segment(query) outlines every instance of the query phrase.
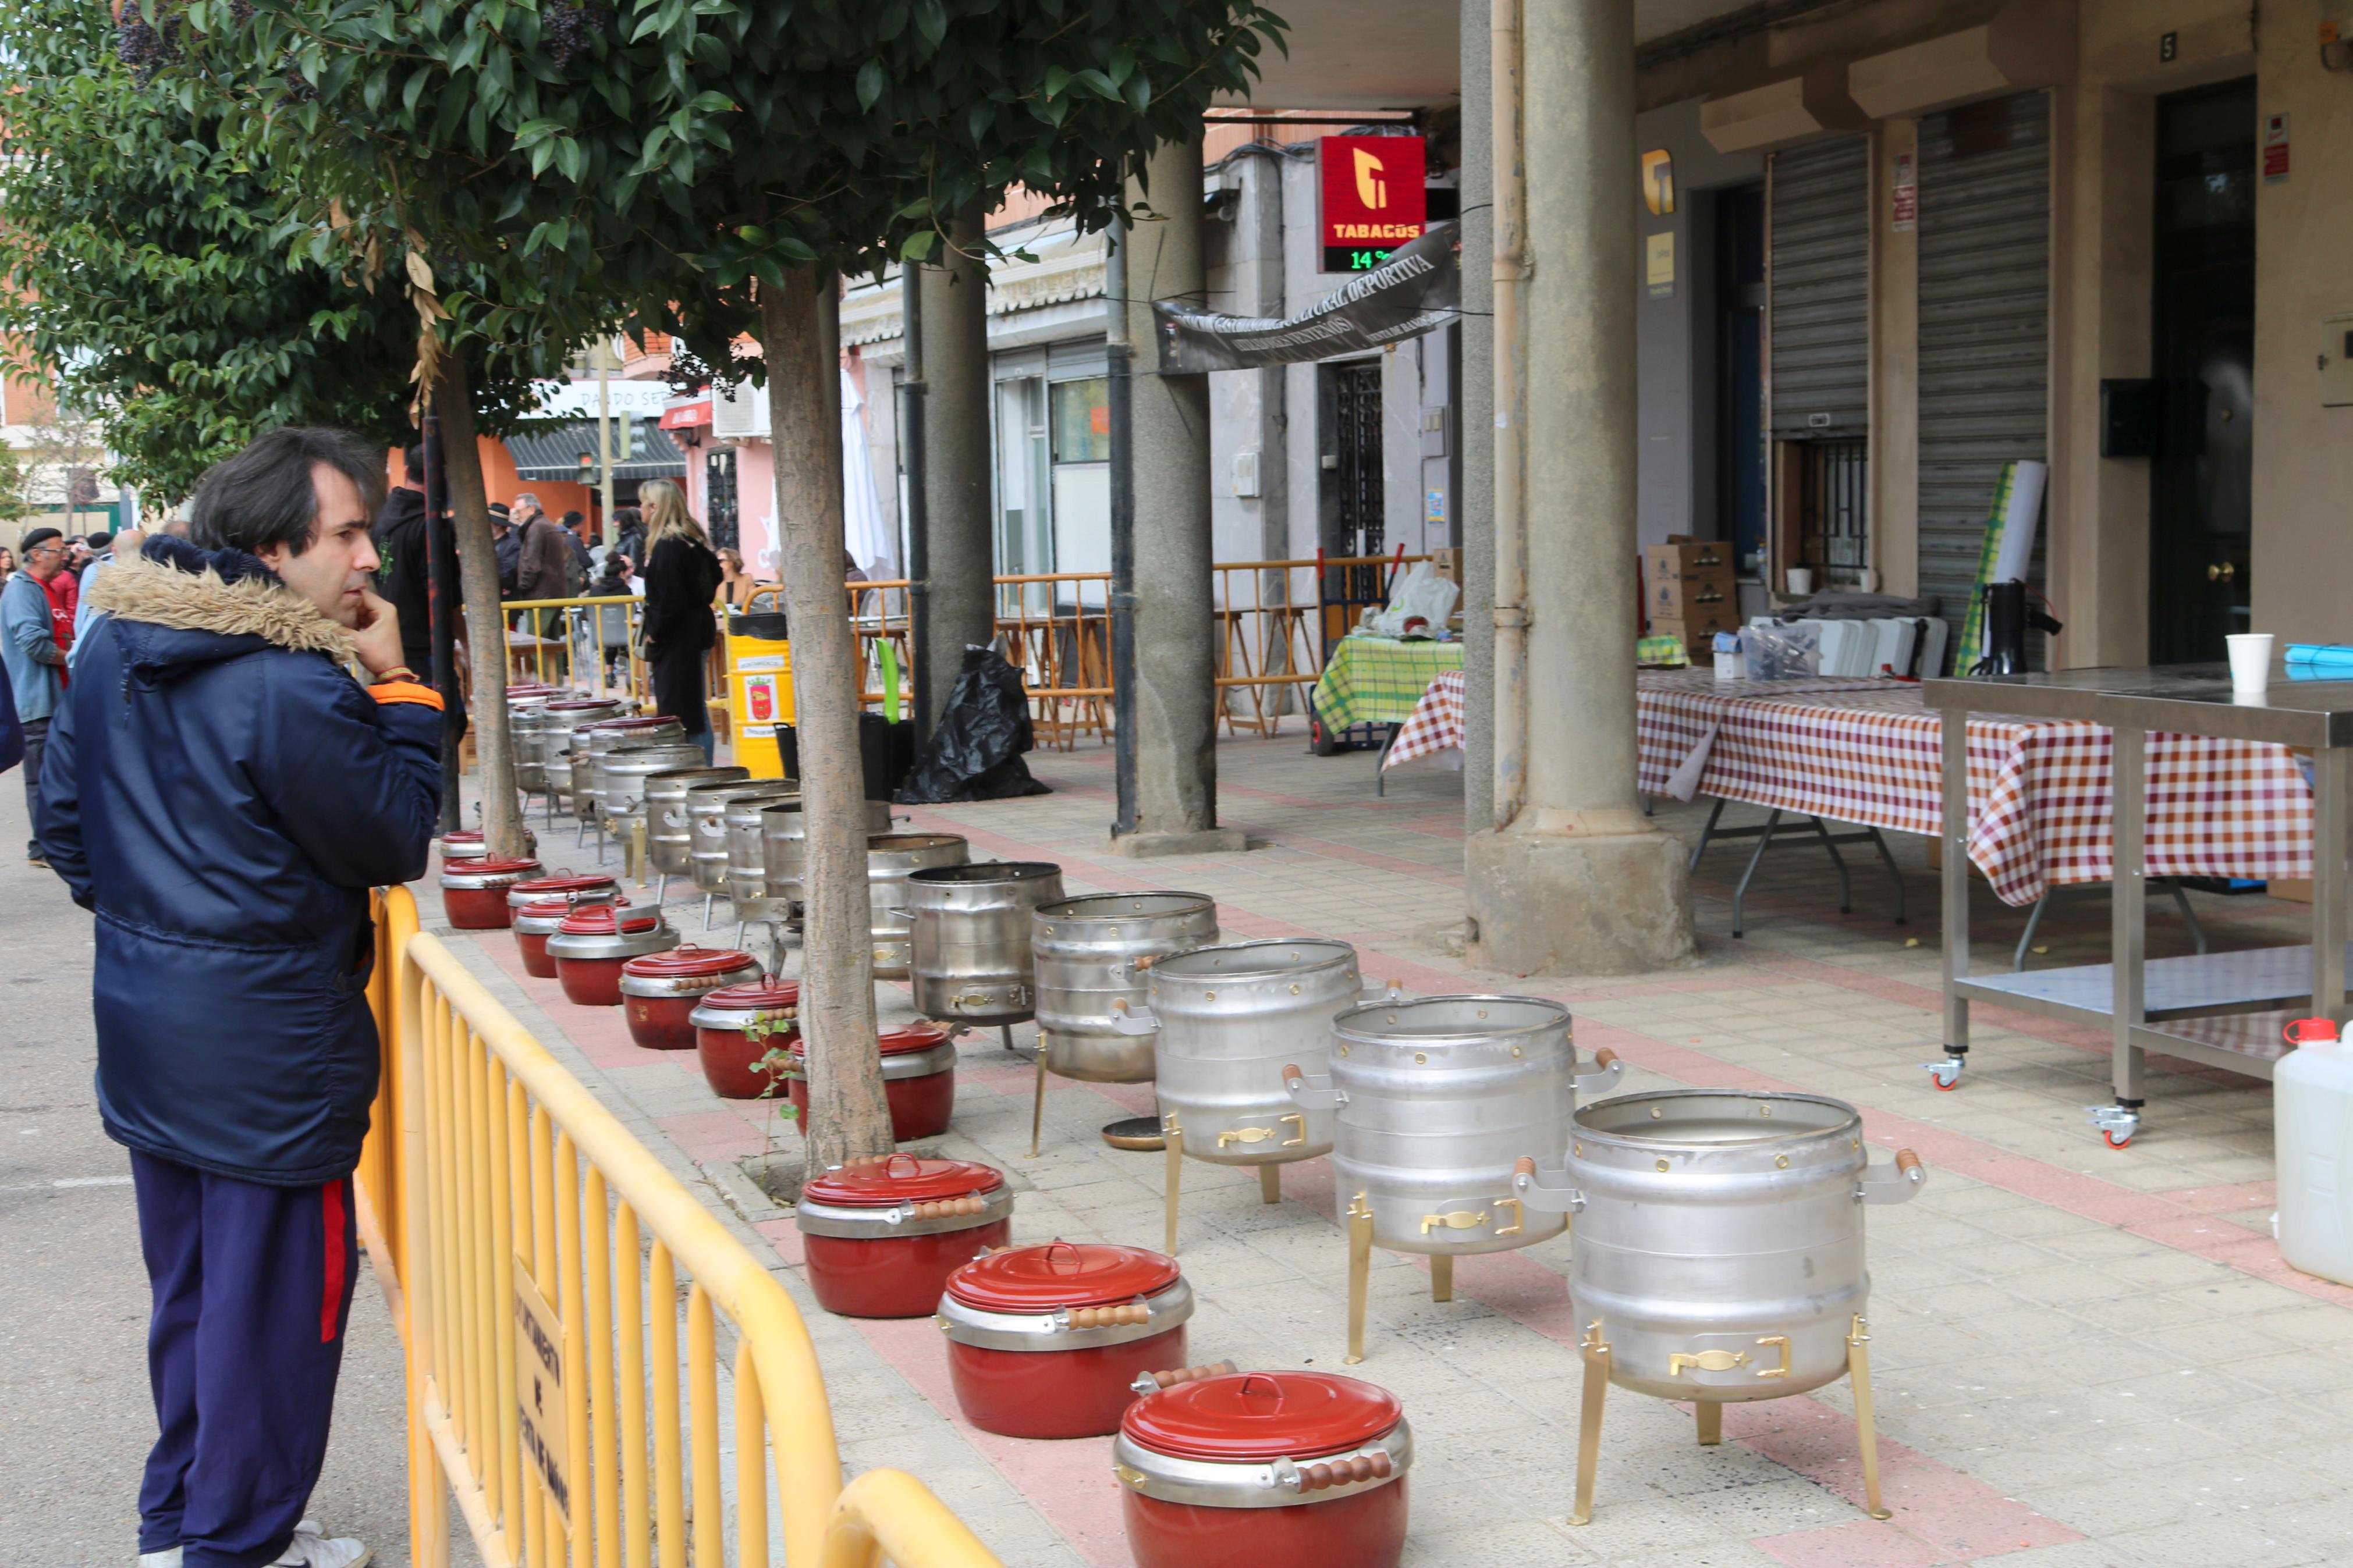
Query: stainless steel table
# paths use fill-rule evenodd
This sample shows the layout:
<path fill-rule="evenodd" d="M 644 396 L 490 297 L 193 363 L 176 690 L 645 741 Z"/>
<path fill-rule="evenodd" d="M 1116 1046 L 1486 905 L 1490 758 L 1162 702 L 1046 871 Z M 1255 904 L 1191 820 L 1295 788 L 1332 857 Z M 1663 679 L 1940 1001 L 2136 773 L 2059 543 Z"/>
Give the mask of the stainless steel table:
<path fill-rule="evenodd" d="M 2266 1079 L 2287 1050 L 2281 1031 L 2295 1018 L 2319 1014 L 2345 1023 L 2348 955 L 2346 892 L 2348 784 L 2353 783 L 2353 681 L 2290 679 L 2276 668 L 2269 691 L 2254 698 L 2233 695 L 2225 665 L 2214 664 L 2146 668 L 2098 668 L 2007 677 L 1940 679 L 1922 682 L 1926 705 L 1961 721 L 1942 726 L 1942 795 L 1945 1061 L 1928 1064 L 1941 1088 L 1956 1088 L 1967 1058 L 1969 1005 L 1976 1000 L 2110 1028 L 2115 1104 L 2087 1108 L 2109 1145 L 2125 1147 L 2142 1121 L 2145 1052 L 2159 1053 Z M 2111 963 L 1976 978 L 1969 972 L 1966 716 L 1974 711 L 2094 721 L 2112 730 L 2113 908 Z M 2147 737 L 2151 731 L 2272 742 L 2310 751 L 2315 760 L 2311 943 L 2147 962 L 2145 954 Z"/>

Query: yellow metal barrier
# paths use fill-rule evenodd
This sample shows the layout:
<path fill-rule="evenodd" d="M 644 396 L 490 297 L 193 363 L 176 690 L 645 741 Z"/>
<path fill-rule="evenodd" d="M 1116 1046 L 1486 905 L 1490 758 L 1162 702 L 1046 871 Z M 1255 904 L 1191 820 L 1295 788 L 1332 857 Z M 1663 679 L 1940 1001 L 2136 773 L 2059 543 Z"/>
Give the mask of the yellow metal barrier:
<path fill-rule="evenodd" d="M 883 1551 L 902 1568 L 1000 1568 L 997 1559 L 912 1477 L 880 1471 L 845 1489 L 821 1374 L 804 1324 L 784 1288 L 480 984 L 439 939 L 417 932 L 411 897 L 396 888 L 378 902 L 377 1018 L 385 1025 L 385 1083 L 358 1177 L 372 1255 L 401 1324 L 408 1367 L 412 1555 L 419 1568 L 447 1565 L 451 1501 L 491 1568 L 752 1568 L 770 1564 L 771 1498 L 788 1568 L 873 1563 Z M 722 1388 L 722 1352 L 732 1352 L 733 1378 Z M 732 1415 L 732 1464 L 720 1434 Z"/>

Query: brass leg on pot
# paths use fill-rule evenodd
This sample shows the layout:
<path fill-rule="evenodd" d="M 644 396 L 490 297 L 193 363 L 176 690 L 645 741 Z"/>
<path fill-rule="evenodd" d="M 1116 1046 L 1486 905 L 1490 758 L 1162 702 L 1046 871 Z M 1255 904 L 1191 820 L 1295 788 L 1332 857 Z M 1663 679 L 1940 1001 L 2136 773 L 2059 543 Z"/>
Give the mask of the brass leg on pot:
<path fill-rule="evenodd" d="M 1609 1380 L 1609 1347 L 1601 1336 L 1601 1326 L 1598 1320 L 1589 1324 L 1580 1346 L 1585 1363 L 1575 1501 L 1567 1521 L 1572 1526 L 1583 1526 L 1590 1521 L 1604 1402 Z"/>
<path fill-rule="evenodd" d="M 641 817 L 631 822 L 625 851 L 625 863 L 628 869 L 628 873 L 640 888 L 644 886 L 649 864 L 646 825 Z"/>
<path fill-rule="evenodd" d="M 1722 1442 L 1723 1422 L 1723 1405 L 1719 1402 L 1705 1400 L 1695 1401 L 1698 1443 L 1702 1446 L 1720 1446 Z"/>
<path fill-rule="evenodd" d="M 1166 1155 L 1165 1204 L 1165 1252 L 1171 1257 L 1176 1256 L 1183 1155 L 1182 1132 L 1176 1112 L 1168 1112 L 1163 1116 L 1163 1132 Z"/>
<path fill-rule="evenodd" d="M 1036 1069 L 1033 1105 L 1032 1145 L 1029 1153 L 1032 1158 L 1039 1157 L 1042 1119 L 1042 1110 L 1047 1074 L 1043 1051 L 1039 1054 Z"/>
<path fill-rule="evenodd" d="M 1451 1302 L 1453 1299 L 1453 1257 L 1446 1254 L 1433 1254 L 1430 1260 L 1431 1300 L 1435 1302 Z"/>
<path fill-rule="evenodd" d="M 1258 1167 L 1262 1202 L 1268 1205 L 1279 1205 L 1282 1198 L 1280 1163 L 1270 1163 Z"/>
<path fill-rule="evenodd" d="M 1364 1360 L 1364 1338 L 1369 1263 L 1373 1234 L 1373 1215 L 1366 1200 L 1366 1194 L 1359 1192 L 1355 1196 L 1348 1210 L 1349 1263 L 1348 1346 L 1345 1364 L 1359 1364 Z"/>
<path fill-rule="evenodd" d="M 1867 1323 L 1860 1314 L 1853 1316 L 1848 1342 L 1850 1373 L 1855 1404 L 1858 1437 L 1866 1496 L 1866 1511 L 1875 1520 L 1888 1520 L 1892 1514 L 1883 1504 L 1878 1461 L 1874 1408 L 1869 1377 Z"/>

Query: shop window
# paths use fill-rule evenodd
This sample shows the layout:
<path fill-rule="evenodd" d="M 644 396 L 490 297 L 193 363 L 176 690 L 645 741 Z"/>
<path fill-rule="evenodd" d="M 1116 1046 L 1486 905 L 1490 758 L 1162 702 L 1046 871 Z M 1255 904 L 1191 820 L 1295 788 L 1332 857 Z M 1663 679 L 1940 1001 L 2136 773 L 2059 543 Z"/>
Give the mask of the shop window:
<path fill-rule="evenodd" d="M 1052 461 L 1057 464 L 1107 461 L 1111 458 L 1107 377 L 1092 377 L 1052 383 L 1050 389 Z"/>

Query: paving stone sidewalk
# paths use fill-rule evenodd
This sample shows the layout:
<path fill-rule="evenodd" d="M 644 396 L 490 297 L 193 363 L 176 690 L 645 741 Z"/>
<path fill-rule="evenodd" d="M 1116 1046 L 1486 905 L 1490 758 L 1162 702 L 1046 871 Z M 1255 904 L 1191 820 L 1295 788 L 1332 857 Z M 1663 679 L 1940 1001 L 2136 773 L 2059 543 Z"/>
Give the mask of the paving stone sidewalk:
<path fill-rule="evenodd" d="M 1058 860 L 1071 893 L 1170 887 L 1215 895 L 1229 936 L 1332 935 L 1357 944 L 1368 971 L 1418 991 L 1512 990 L 1567 1002 L 1584 1050 L 1613 1046 L 1630 1068 L 1624 1088 L 1777 1087 L 1835 1095 L 1862 1108 L 1872 1143 L 1917 1149 L 1932 1173 L 1915 1203 L 1870 1210 L 1873 1354 L 1891 1521 L 1863 1517 L 1848 1387 L 1731 1409 L 1722 1448 L 1696 1447 L 1688 1407 L 1612 1393 L 1593 1523 L 1568 1527 L 1580 1364 L 1565 1286 L 1567 1239 L 1458 1265 L 1455 1301 L 1433 1304 L 1419 1260 L 1377 1254 L 1366 1376 L 1401 1396 L 1419 1436 L 1408 1563 L 1912 1568 L 1966 1562 L 2045 1568 L 2302 1564 L 2353 1559 L 2353 1505 L 2340 1479 L 2353 1456 L 2353 1291 L 2286 1270 L 2271 1241 L 2270 1093 L 2263 1083 L 2176 1064 L 2153 1074 L 2146 1127 L 2128 1151 L 2103 1148 L 2082 1109 L 2107 1098 L 2105 1039 L 2088 1030 L 1981 1009 L 1965 1086 L 1938 1094 L 1918 1064 L 1939 1055 L 1935 881 L 1919 840 L 1894 840 L 1915 919 L 1899 927 L 1883 868 L 1856 866 L 1854 914 L 1837 913 L 1835 879 L 1818 851 L 1774 852 L 1750 891 L 1746 938 L 1730 938 L 1730 891 L 1750 847 L 1713 848 L 1695 879 L 1701 957 L 1675 972 L 1609 980 L 1480 974 L 1461 960 L 1462 810 L 1456 775 L 1400 772 L 1376 799 L 1369 752 L 1318 760 L 1296 735 L 1220 744 L 1222 821 L 1250 833 L 1250 853 L 1136 863 L 1107 854 L 1111 753 L 1092 745 L 1029 758 L 1053 795 L 913 811 L 918 827 L 965 833 L 976 857 Z M 743 1161 L 797 1139 L 759 1108 L 712 1098 L 690 1061 L 635 1047 L 616 1014 L 568 1006 L 554 984 L 526 978 L 506 936 L 457 936 L 467 963 L 779 1272 L 812 1320 L 849 1464 L 912 1468 L 1012 1564 L 1127 1564 L 1106 1441 L 1032 1444 L 980 1434 L 956 1416 L 935 1328 L 826 1317 L 805 1290 L 794 1225 L 744 1173 Z M 1283 1204 L 1263 1206 L 1251 1174 L 1187 1166 L 1182 1261 L 1202 1300 L 1189 1336 L 1193 1360 L 1336 1368 L 1344 1345 L 1345 1249 L 1327 1163 L 1287 1167 Z M 988 1035 L 962 1042 L 955 1128 L 930 1148 L 1004 1167 L 1018 1190 L 1016 1239 L 1084 1238 L 1159 1245 L 1162 1158 L 1105 1148 L 1099 1124 L 1151 1108 L 1148 1087 L 1050 1082 L 1041 1156 L 1028 1157 L 1031 1070 Z M 2216 947 L 2303 940 L 2298 906 L 2193 894 Z M 2044 924 L 2037 964 L 2101 959 L 2107 905 L 2096 895 L 2061 902 Z M 1977 964 L 2004 967 L 2024 918 L 1979 889 Z M 2179 923 L 2153 910 L 2151 956 L 2189 950 Z M 1703 813 L 1665 803 L 1661 825 L 1695 840 Z M 672 889 L 673 918 L 696 937 L 701 899 Z M 585 861 L 562 828 L 545 843 L 549 863 Z M 888 1016 L 913 1016 L 903 986 L 883 986 Z"/>

